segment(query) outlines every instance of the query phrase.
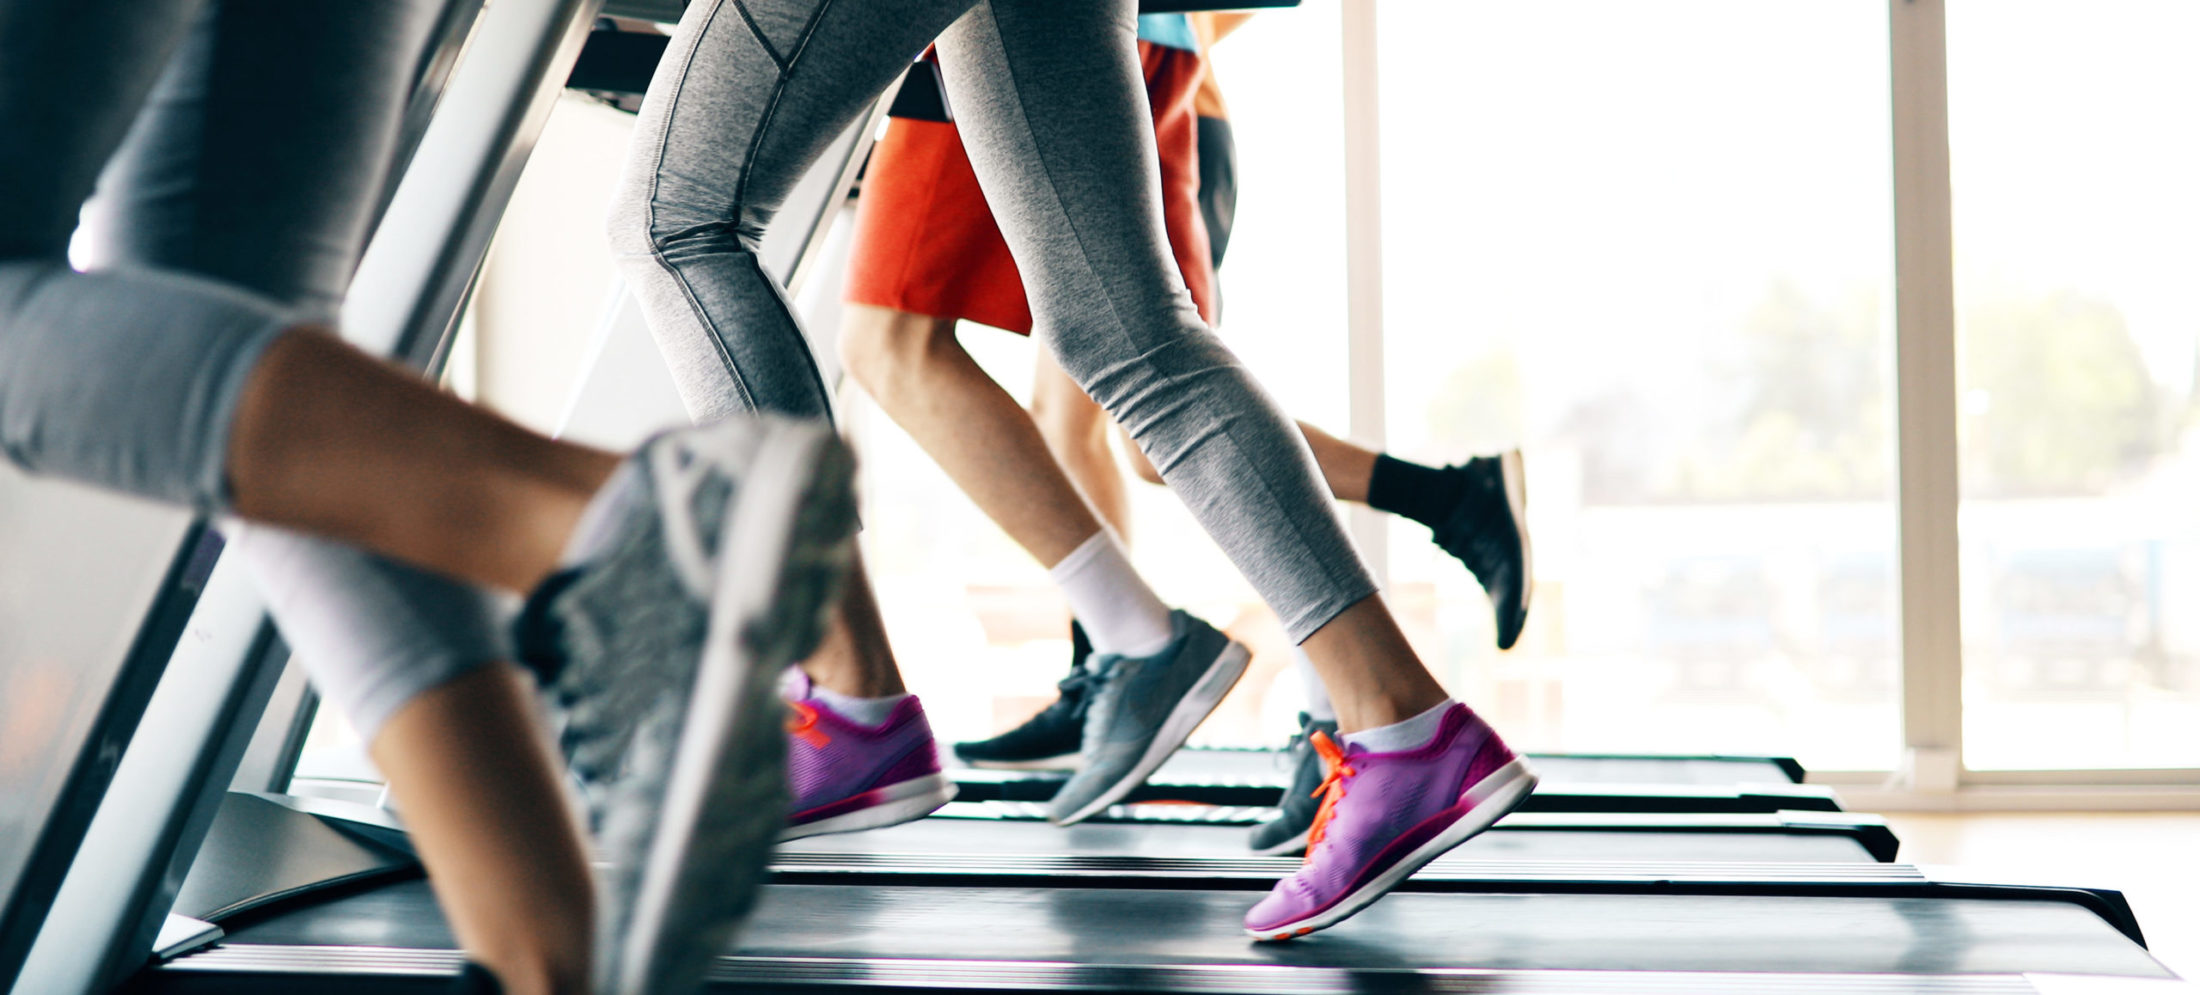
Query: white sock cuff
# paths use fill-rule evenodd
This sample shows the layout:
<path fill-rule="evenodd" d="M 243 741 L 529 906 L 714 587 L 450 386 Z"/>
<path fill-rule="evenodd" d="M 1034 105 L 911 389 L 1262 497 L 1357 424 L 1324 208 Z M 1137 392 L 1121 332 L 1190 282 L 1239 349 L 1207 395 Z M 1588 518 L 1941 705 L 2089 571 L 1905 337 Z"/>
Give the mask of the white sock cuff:
<path fill-rule="evenodd" d="M 1111 529 L 1104 525 L 1100 529 L 1048 570 L 1050 578 L 1059 582 L 1066 576 L 1076 575 L 1089 567 L 1094 561 L 1113 553 L 1118 556 L 1123 555 L 1121 541 Z"/>
<path fill-rule="evenodd" d="M 851 721 L 868 726 L 878 726 L 887 721 L 896 706 L 910 694 L 901 694 L 868 698 L 851 696 L 813 685 L 810 689 L 811 697 L 826 702 L 835 712 Z"/>
<path fill-rule="evenodd" d="M 1386 753 L 1412 750 L 1428 744 L 1438 732 L 1444 715 L 1457 701 L 1448 698 L 1441 703 L 1406 720 L 1344 735 L 1345 741 L 1368 752 Z"/>
<path fill-rule="evenodd" d="M 1076 620 L 1083 626 L 1095 652 L 1142 658 L 1162 651 L 1174 640 L 1173 621 L 1169 608 L 1136 571 L 1114 533 L 1104 527 L 1049 569 L 1049 576 L 1061 590 Z"/>

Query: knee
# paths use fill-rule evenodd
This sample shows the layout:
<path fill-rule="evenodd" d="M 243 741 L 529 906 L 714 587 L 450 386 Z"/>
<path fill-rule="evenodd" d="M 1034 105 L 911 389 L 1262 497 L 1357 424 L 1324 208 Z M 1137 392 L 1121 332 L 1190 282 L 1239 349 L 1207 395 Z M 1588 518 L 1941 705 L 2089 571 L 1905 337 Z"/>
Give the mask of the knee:
<path fill-rule="evenodd" d="M 1035 382 L 1029 412 L 1043 438 L 1056 453 L 1068 453 L 1091 447 L 1104 447 L 1108 420 L 1103 410 L 1066 377 L 1039 377 Z"/>
<path fill-rule="evenodd" d="M 846 309 L 838 336 L 838 346 L 843 369 L 881 404 L 890 404 L 927 365 L 938 360 L 944 349 L 960 348 L 954 339 L 954 322 L 936 318 L 851 303 Z"/>
<path fill-rule="evenodd" d="M 1155 465 L 1126 433 L 1125 438 L 1125 458 L 1134 474 L 1149 484 L 1164 485 L 1165 481 Z"/>
<path fill-rule="evenodd" d="M 653 257 L 663 246 L 653 230 L 646 189 L 638 184 L 620 182 L 615 189 L 605 221 L 605 228 L 608 244 L 616 257 L 622 260 Z"/>
<path fill-rule="evenodd" d="M 615 257 L 624 264 L 641 263 L 663 266 L 666 253 L 676 247 L 689 254 L 754 253 L 761 244 L 764 226 L 752 212 L 737 204 L 729 210 L 724 204 L 691 203 L 660 193 L 653 193 L 647 183 L 621 181 L 614 192 L 605 219 L 606 240 Z"/>

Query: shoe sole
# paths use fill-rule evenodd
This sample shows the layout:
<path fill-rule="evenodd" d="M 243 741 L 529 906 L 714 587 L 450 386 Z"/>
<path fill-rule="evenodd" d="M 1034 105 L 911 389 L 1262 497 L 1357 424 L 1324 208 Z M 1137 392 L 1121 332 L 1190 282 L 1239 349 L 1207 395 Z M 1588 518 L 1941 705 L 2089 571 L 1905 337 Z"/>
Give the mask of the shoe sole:
<path fill-rule="evenodd" d="M 1001 761 L 971 760 L 959 756 L 955 757 L 961 766 L 974 769 L 1017 771 L 1075 771 L 1081 769 L 1082 763 L 1080 757 L 1073 755 L 1017 761 Z"/>
<path fill-rule="evenodd" d="M 957 787 L 943 774 L 933 774 L 900 782 L 875 791 L 880 799 L 874 804 L 858 810 L 786 829 L 778 836 L 781 842 L 821 835 L 851 832 L 890 827 L 926 817 L 956 797 Z"/>
<path fill-rule="evenodd" d="M 1510 639 L 1500 639 L 1499 650 L 1509 650 L 1516 644 L 1524 628 L 1534 590 L 1533 556 L 1526 515 L 1527 502 L 1523 455 L 1517 448 L 1506 452 L 1500 458 L 1500 468 L 1508 505 L 1519 541 L 1520 573 L 1520 597 L 1517 612 L 1511 620 L 1500 618 L 1500 634 L 1510 634 Z"/>
<path fill-rule="evenodd" d="M 1101 812 L 1139 787 L 1172 755 L 1220 703 L 1243 675 L 1249 662 L 1249 649 L 1233 640 L 1177 704 L 1136 764 L 1120 779 L 1090 802 L 1065 817 L 1049 817 L 1052 823 L 1059 826 L 1073 825 Z"/>
<path fill-rule="evenodd" d="M 712 905 L 744 906 L 761 881 L 771 842 L 784 823 L 785 779 L 778 684 L 781 671 L 821 639 L 828 608 L 850 563 L 853 527 L 852 459 L 823 427 L 792 424 L 764 440 L 736 492 L 723 539 L 707 636 L 666 786 L 658 824 L 647 851 L 611 991 L 623 995 L 669 990 L 681 982 L 667 973 L 683 969 L 693 934 L 673 927 L 704 918 L 703 934 L 709 938 L 711 911 L 681 907 L 682 895 L 705 895 Z M 756 834 L 702 832 L 705 819 L 731 801 L 750 803 L 770 794 L 776 805 L 754 805 Z M 742 896 L 729 902 L 728 888 Z"/>
<path fill-rule="evenodd" d="M 1297 938 L 1342 922 L 1387 894 L 1427 863 L 1485 830 L 1521 804 L 1534 789 L 1539 780 L 1523 757 L 1517 758 L 1486 777 L 1462 796 L 1473 803 L 1464 816 L 1368 883 L 1351 892 L 1329 908 L 1305 919 L 1257 930 L 1246 928 L 1246 935 L 1260 941 L 1282 941 Z"/>

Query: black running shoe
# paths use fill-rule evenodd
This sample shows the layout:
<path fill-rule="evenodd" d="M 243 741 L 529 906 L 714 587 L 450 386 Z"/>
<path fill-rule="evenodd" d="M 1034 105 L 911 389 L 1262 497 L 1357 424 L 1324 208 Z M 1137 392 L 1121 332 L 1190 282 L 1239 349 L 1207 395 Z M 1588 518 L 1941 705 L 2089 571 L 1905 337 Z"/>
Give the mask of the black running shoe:
<path fill-rule="evenodd" d="M 1463 466 L 1449 468 L 1463 474 L 1468 485 L 1454 510 L 1432 529 L 1434 542 L 1466 565 L 1486 591 L 1495 615 L 1498 648 L 1509 649 L 1516 643 L 1524 627 L 1533 590 L 1532 553 L 1526 525 L 1526 494 L 1522 456 L 1517 449 L 1492 457 L 1475 457 Z"/>
<path fill-rule="evenodd" d="M 967 766 L 1000 769 L 1073 769 L 1078 766 L 1085 716 L 1101 678 L 1085 666 L 1091 649 L 1080 628 L 1073 624 L 1073 659 L 1070 673 L 1058 684 L 1059 698 L 1020 726 L 987 740 L 956 743 L 952 748 L 956 757 Z"/>
<path fill-rule="evenodd" d="M 465 963 L 459 976 L 451 984 L 449 991 L 450 995 L 503 995 L 503 989 L 493 974 L 480 965 L 469 961 Z"/>
<path fill-rule="evenodd" d="M 1277 817 L 1255 827 L 1251 833 L 1250 846 L 1257 854 L 1278 856 L 1295 855 L 1305 850 L 1310 829 L 1320 803 L 1316 795 L 1324 778 L 1323 764 L 1311 743 L 1312 732 L 1320 731 L 1334 739 L 1338 734 L 1338 724 L 1334 720 L 1316 721 L 1302 711 L 1299 715 L 1300 731 L 1286 748 L 1294 767 L 1294 775 L 1283 796 Z"/>

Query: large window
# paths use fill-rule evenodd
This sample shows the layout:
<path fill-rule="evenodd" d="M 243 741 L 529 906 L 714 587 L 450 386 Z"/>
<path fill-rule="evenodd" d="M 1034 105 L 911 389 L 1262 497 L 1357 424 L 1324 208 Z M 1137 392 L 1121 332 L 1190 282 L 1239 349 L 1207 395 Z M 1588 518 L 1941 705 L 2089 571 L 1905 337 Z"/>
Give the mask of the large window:
<path fill-rule="evenodd" d="M 1413 0 L 1380 7 L 1387 423 L 1393 450 L 1434 462 L 1519 444 L 1526 450 L 1539 586 L 1527 636 L 1513 653 L 1495 653 L 1487 603 L 1470 576 L 1409 523 L 1393 527 L 1392 598 L 1413 638 L 1452 688 L 1492 711 L 1507 733 L 1543 749 L 1792 753 L 1813 768 L 1889 769 L 1900 744 L 1891 466 L 1891 218 L 1887 8 L 1875 0 L 1483 3 Z"/>
<path fill-rule="evenodd" d="M 2200 115 L 2200 5 L 2174 0 L 1950 0 L 1948 16 L 1951 157 L 1956 257 L 1961 461 L 1965 759 L 1974 768 L 2200 766 L 2200 627 L 2191 622 L 2200 591 L 2200 418 L 2194 390 L 2200 361 Z"/>

